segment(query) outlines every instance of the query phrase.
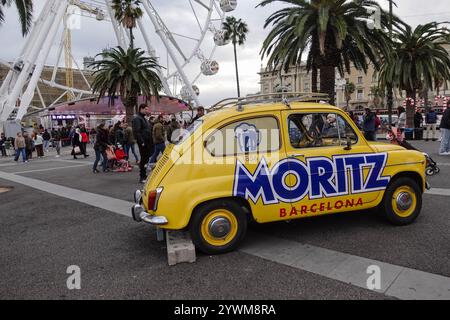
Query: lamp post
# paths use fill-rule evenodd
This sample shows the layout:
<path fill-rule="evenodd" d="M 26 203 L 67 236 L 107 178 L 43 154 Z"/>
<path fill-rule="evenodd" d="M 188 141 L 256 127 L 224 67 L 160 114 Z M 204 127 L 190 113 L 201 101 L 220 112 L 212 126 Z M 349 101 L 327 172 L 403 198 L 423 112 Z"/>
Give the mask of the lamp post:
<path fill-rule="evenodd" d="M 388 117 L 388 121 L 389 125 L 392 125 L 392 119 L 393 99 L 393 87 L 391 83 L 389 83 L 386 88 L 387 92 L 387 99 Z M 389 37 L 390 41 L 392 41 L 393 35 L 393 0 L 388 0 L 389 2 Z"/>

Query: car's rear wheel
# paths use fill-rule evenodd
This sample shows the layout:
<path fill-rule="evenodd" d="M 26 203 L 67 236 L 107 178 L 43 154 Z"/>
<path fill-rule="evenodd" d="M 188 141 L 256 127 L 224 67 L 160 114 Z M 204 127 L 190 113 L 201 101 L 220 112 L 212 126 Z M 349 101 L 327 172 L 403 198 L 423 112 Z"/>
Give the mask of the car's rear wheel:
<path fill-rule="evenodd" d="M 245 236 L 247 225 L 247 220 L 245 212 L 239 204 L 230 200 L 216 200 L 202 205 L 196 209 L 191 219 L 190 226 L 190 232 L 193 243 L 199 250 L 207 254 L 219 254 L 229 252 L 234 250 Z"/>
<path fill-rule="evenodd" d="M 388 187 L 385 192 L 382 204 L 382 209 L 387 220 L 391 223 L 397 225 L 407 225 L 413 222 L 417 218 L 420 213 L 422 205 L 422 193 L 420 188 L 417 183 L 413 179 L 406 177 L 400 177 L 392 182 Z"/>

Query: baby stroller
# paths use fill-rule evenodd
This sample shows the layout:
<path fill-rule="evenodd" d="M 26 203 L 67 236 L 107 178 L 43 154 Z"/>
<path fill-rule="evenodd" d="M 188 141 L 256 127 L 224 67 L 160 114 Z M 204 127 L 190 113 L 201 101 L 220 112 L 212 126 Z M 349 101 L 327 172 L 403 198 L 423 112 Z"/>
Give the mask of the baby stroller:
<path fill-rule="evenodd" d="M 120 144 L 116 144 L 118 145 L 114 148 L 113 154 L 112 155 L 110 150 L 110 155 L 108 155 L 108 159 L 110 162 L 111 168 L 112 168 L 114 172 L 130 172 L 133 170 L 133 166 L 131 166 L 129 162 L 126 158 L 127 158 L 126 154 L 123 148 Z"/>
<path fill-rule="evenodd" d="M 402 133 L 397 128 L 393 127 L 387 127 L 387 140 L 394 144 L 400 145 L 406 149 L 411 150 L 420 151 L 405 140 Z M 432 176 L 439 173 L 440 172 L 440 168 L 438 167 L 436 162 L 426 153 L 422 152 L 426 158 L 427 163 L 426 170 L 426 175 L 431 176 Z"/>

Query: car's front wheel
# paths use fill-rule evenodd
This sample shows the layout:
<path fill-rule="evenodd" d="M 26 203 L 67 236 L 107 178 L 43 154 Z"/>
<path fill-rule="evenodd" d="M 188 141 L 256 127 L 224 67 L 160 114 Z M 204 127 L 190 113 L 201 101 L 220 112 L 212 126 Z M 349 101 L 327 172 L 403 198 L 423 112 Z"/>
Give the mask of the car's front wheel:
<path fill-rule="evenodd" d="M 191 219 L 190 226 L 190 232 L 193 243 L 199 250 L 207 254 L 219 254 L 229 252 L 234 250 L 245 236 L 247 225 L 247 220 L 245 212 L 238 203 L 230 200 L 216 200 L 200 206 L 195 211 Z"/>
<path fill-rule="evenodd" d="M 422 205 L 422 192 L 416 181 L 407 177 L 400 177 L 391 183 L 386 190 L 381 207 L 387 220 L 391 223 L 397 225 L 406 225 L 412 223 L 417 218 L 420 213 Z"/>

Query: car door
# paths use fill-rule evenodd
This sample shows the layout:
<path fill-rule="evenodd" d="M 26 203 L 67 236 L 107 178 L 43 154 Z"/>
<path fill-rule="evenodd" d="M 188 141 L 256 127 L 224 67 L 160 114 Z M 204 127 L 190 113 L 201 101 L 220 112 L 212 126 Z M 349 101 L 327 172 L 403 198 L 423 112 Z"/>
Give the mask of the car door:
<path fill-rule="evenodd" d="M 290 209 L 291 205 L 289 201 L 285 202 L 279 200 L 272 185 L 273 171 L 280 159 L 286 158 L 285 148 L 281 135 L 281 113 L 279 112 L 259 113 L 236 119 L 230 119 L 223 122 L 219 128 L 207 136 L 205 147 L 210 162 L 219 160 L 229 166 L 233 166 L 233 171 L 226 170 L 232 180 L 231 192 L 232 196 L 246 199 L 250 205 L 254 219 L 260 223 L 279 220 L 280 213 Z M 215 172 L 220 172 L 223 165 L 221 165 Z M 230 180 L 222 178 L 218 183 Z"/>
<path fill-rule="evenodd" d="M 283 218 L 287 219 L 346 211 L 358 210 L 373 207 L 372 203 L 378 199 L 381 192 L 389 181 L 389 177 L 383 177 L 383 171 L 387 161 L 387 154 L 375 153 L 348 117 L 342 113 L 334 110 L 326 111 L 301 111 L 288 110 L 282 112 L 283 122 L 286 126 L 285 136 L 286 153 L 291 173 L 290 177 L 295 180 L 292 184 L 295 191 L 291 195 L 292 211 Z"/>

